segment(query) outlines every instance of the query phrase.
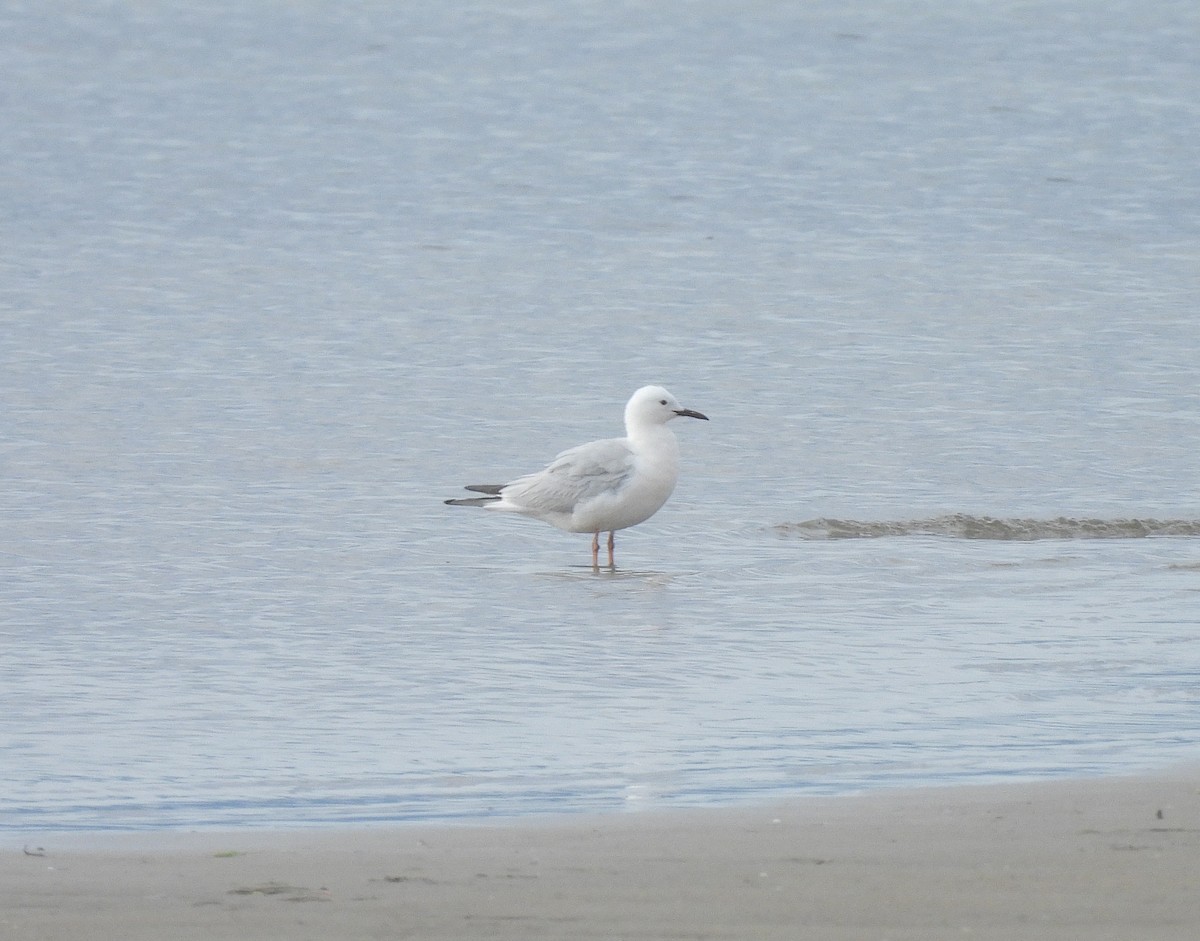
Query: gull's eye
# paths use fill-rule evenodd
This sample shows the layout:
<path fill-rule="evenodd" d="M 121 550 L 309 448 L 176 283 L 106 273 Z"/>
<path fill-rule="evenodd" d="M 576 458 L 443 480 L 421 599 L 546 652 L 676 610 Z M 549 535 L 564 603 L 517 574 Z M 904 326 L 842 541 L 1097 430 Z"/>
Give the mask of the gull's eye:
<path fill-rule="evenodd" d="M 661 399 L 660 401 L 660 405 L 666 406 L 668 403 L 666 399 Z"/>

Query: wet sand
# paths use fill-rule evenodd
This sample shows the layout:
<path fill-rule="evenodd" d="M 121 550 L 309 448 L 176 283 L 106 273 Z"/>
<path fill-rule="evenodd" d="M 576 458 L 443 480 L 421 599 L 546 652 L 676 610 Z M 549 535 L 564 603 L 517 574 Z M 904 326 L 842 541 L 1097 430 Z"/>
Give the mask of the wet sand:
<path fill-rule="evenodd" d="M 1181 772 L 1143 777 L 916 790 L 837 798 L 800 798 L 767 806 L 562 818 L 479 826 L 410 825 L 359 830 L 247 831 L 38 838 L 37 844 L 0 846 L 0 935 L 16 939 L 109 941 L 257 939 L 654 939 L 987 939 L 1192 941 L 1200 936 L 1200 773 Z"/>

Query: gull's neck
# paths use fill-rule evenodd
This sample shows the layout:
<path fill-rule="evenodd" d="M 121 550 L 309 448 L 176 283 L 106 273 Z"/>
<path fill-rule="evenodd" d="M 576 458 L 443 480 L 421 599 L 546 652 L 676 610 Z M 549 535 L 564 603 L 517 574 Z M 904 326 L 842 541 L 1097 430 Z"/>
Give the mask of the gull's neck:
<path fill-rule="evenodd" d="M 646 448 L 678 448 L 677 440 L 672 432 L 665 423 L 626 421 L 626 438 L 637 447 Z"/>

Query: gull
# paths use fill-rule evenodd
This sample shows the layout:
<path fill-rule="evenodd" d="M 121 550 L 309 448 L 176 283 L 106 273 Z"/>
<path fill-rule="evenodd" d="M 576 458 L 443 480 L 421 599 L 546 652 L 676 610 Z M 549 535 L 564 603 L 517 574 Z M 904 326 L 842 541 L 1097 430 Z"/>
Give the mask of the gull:
<path fill-rule="evenodd" d="M 675 488 L 679 474 L 679 444 L 666 423 L 679 416 L 708 420 L 706 415 L 684 407 L 662 386 L 649 385 L 635 391 L 624 410 L 625 437 L 593 441 L 561 452 L 546 468 L 507 483 L 468 485 L 466 489 L 486 496 L 446 500 L 447 505 L 484 507 L 496 511 L 514 513 L 542 520 L 568 532 L 592 533 L 592 566 L 598 568 L 600 533 L 607 531 L 608 567 L 614 567 L 614 532 L 646 521 L 663 506 Z"/>

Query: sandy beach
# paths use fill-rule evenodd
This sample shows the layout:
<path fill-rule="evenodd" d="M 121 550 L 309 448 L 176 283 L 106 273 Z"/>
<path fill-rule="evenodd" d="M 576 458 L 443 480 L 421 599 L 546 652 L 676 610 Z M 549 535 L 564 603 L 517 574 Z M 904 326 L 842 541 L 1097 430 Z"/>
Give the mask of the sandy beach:
<path fill-rule="evenodd" d="M 838 798 L 804 798 L 752 808 L 649 812 L 474 826 L 415 825 L 349 830 L 204 832 L 45 838 L 36 845 L 7 845 L 0 863 L 0 934 L 15 939 L 118 941 L 145 939 L 471 939 L 475 938 L 904 939 L 1180 939 L 1200 938 L 1200 775 L 1181 772 L 1143 777 L 917 790 Z"/>

